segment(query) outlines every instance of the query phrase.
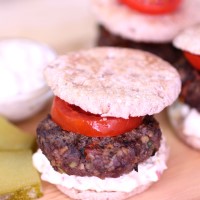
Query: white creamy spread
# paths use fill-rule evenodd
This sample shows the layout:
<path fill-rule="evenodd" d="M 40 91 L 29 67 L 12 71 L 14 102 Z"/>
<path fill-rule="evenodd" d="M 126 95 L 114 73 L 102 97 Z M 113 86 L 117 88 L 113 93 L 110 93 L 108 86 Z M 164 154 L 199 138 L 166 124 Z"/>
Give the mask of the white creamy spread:
<path fill-rule="evenodd" d="M 174 115 L 176 120 L 173 120 L 175 124 L 175 128 L 176 127 L 181 124 L 182 124 L 182 129 L 184 134 L 188 136 L 194 136 L 200 138 L 200 114 L 196 109 L 192 108 L 185 104 L 178 102 L 171 107 L 170 112 L 173 112 L 173 117 Z"/>
<path fill-rule="evenodd" d="M 55 57 L 55 53 L 51 49 L 44 45 L 29 40 L 23 39 L 11 39 L 7 40 L 2 40 L 0 43 L 0 97 L 0 101 L 4 101 L 13 97 L 17 95 L 25 94 L 35 90 L 42 87 L 46 85 L 44 80 L 42 71 L 48 62 L 52 61 Z"/>
<path fill-rule="evenodd" d="M 190 110 L 184 121 L 184 132 L 188 135 L 195 135 L 195 136 L 200 138 L 200 113 L 195 109 L 190 109 Z"/>
<path fill-rule="evenodd" d="M 166 162 L 168 155 L 168 150 L 166 146 L 166 141 L 165 143 L 164 138 L 161 142 L 161 146 L 159 150 L 155 155 L 156 156 L 151 157 L 146 161 L 138 166 L 138 173 L 134 170 L 128 174 L 123 175 L 117 178 L 109 178 L 101 179 L 97 177 L 83 177 L 58 173 L 51 167 L 50 163 L 46 157 L 42 153 L 39 149 L 33 156 L 33 163 L 36 168 L 41 174 L 41 179 L 57 185 L 61 185 L 69 189 L 73 188 L 79 190 L 93 190 L 98 192 L 109 191 L 113 191 L 130 192 L 139 186 L 146 185 L 152 182 L 157 182 L 164 170 L 167 169 Z"/>
<path fill-rule="evenodd" d="M 189 106 L 178 101 L 170 107 L 168 111 L 169 113 L 171 122 L 179 134 L 181 134 L 182 138 L 184 136 L 186 138 L 183 138 L 189 144 L 196 148 L 200 149 L 200 114 L 196 109 L 189 107 Z"/>

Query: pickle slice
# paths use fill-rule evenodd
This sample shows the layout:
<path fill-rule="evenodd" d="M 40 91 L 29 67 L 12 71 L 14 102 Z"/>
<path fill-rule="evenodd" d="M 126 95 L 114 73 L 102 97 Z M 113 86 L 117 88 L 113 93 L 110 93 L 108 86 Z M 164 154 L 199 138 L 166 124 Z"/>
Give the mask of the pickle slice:
<path fill-rule="evenodd" d="M 32 135 L 25 132 L 21 130 L 11 123 L 2 117 L 0 115 L 0 151 L 5 150 L 20 150 L 33 148 L 31 149 L 34 150 L 36 146 L 36 144 L 35 137 Z"/>
<path fill-rule="evenodd" d="M 29 200 L 38 198 L 42 196 L 41 189 L 41 182 L 39 176 L 39 175 L 34 167 L 33 168 L 32 161 L 32 154 L 30 150 L 24 150 L 20 151 L 4 151 L 0 152 L 0 200 Z"/>

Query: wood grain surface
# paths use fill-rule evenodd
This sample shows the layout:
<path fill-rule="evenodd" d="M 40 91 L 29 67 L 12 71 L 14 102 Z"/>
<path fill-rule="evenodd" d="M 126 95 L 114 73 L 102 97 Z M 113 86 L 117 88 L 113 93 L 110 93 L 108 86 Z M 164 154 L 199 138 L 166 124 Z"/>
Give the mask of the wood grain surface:
<path fill-rule="evenodd" d="M 163 133 L 166 137 L 170 148 L 170 156 L 168 162 L 168 168 L 163 175 L 160 180 L 160 181 L 154 184 L 146 191 L 134 197 L 130 198 L 130 200 L 200 200 L 200 152 L 194 150 L 190 148 L 180 141 L 175 135 L 169 123 L 165 110 L 162 113 L 156 116 L 160 123 Z M 44 110 L 34 117 L 26 121 L 16 124 L 21 128 L 28 131 L 32 134 L 36 134 L 35 132 L 38 122 L 44 118 L 49 111 L 50 107 L 50 103 Z M 70 199 L 64 195 L 54 186 L 48 183 L 44 182 L 42 183 L 44 196 L 40 200 L 66 200 Z"/>

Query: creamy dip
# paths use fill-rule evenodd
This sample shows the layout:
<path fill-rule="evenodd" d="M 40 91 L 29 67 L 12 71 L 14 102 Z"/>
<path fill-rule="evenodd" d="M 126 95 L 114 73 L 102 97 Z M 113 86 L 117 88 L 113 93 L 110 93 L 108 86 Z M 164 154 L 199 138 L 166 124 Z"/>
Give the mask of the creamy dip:
<path fill-rule="evenodd" d="M 39 43 L 24 39 L 9 39 L 0 41 L 0 98 L 0 102 L 14 97 L 18 95 L 25 94 L 33 91 L 46 85 L 43 76 L 43 69 L 47 64 L 48 62 L 52 61 L 55 57 L 55 53 L 51 49 L 44 45 Z"/>
<path fill-rule="evenodd" d="M 168 109 L 169 117 L 170 115 L 170 120 L 177 132 L 181 137 L 184 140 L 189 144 L 194 147 L 198 149 L 200 149 L 200 114 L 196 109 L 189 107 L 189 106 L 178 101 L 174 104 Z"/>

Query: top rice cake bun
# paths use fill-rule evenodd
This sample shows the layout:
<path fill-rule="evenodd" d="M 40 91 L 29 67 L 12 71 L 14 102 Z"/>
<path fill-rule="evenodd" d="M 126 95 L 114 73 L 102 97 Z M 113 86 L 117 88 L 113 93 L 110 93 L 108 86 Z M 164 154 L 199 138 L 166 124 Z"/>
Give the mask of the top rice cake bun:
<path fill-rule="evenodd" d="M 179 34 L 173 41 L 173 43 L 175 47 L 184 51 L 187 51 L 193 54 L 200 55 L 200 24 L 196 25 L 186 29 Z"/>
<path fill-rule="evenodd" d="M 99 23 L 112 33 L 120 36 L 127 39 L 139 42 L 152 42 L 154 43 L 169 42 L 182 30 L 189 26 L 196 24 L 200 21 L 200 14 L 199 10 L 200 6 L 200 0 L 194 0 L 191 1 L 187 0 L 183 0 L 179 8 L 174 12 L 168 14 L 158 15 L 150 15 L 138 12 L 138 11 L 131 9 L 127 6 L 119 3 L 118 0 L 91 0 L 93 7 L 94 13 Z"/>
<path fill-rule="evenodd" d="M 128 118 L 131 116 L 142 116 L 155 114 L 160 112 L 167 106 L 173 103 L 180 93 L 181 85 L 179 74 L 171 65 L 153 54 L 139 50 L 132 50 L 124 48 L 101 47 L 92 49 L 69 53 L 65 56 L 60 57 L 49 65 L 45 70 L 45 77 L 54 94 L 69 103 L 78 106 L 84 110 L 94 114 L 98 114 L 102 116 L 110 116 Z"/>

